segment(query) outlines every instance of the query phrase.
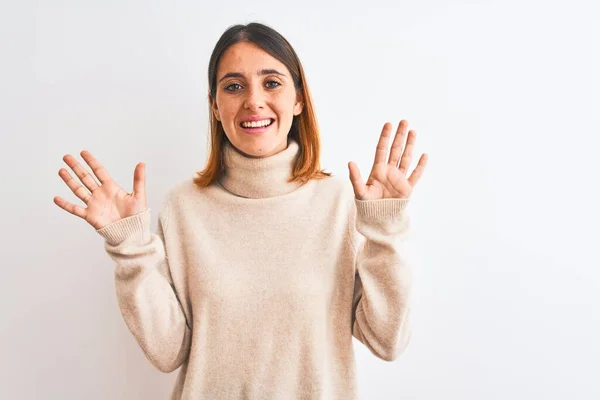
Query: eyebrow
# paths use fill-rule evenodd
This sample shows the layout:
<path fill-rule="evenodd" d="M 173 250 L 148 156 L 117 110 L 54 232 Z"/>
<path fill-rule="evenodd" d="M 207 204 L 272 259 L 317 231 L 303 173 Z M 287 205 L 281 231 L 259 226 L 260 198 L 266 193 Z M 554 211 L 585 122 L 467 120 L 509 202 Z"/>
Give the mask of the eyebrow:
<path fill-rule="evenodd" d="M 274 69 L 262 69 L 257 72 L 258 75 L 261 76 L 273 74 L 285 77 L 285 74 L 282 73 Z M 219 83 L 224 80 L 224 79 L 233 77 L 234 78 L 245 78 L 244 74 L 237 72 L 229 72 L 224 75 L 219 81 Z"/>

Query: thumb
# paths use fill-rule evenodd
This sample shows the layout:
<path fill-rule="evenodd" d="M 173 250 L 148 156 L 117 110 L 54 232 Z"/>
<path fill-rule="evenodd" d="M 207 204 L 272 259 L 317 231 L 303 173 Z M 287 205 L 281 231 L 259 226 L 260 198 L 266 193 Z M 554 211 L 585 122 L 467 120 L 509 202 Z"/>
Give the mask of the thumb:
<path fill-rule="evenodd" d="M 145 195 L 145 163 L 141 162 L 137 164 L 134 172 L 133 189 L 134 195 L 144 197 Z"/>
<path fill-rule="evenodd" d="M 364 193 L 366 188 L 359 169 L 357 165 L 353 162 L 348 162 L 349 173 L 349 177 L 353 187 L 355 196 L 356 198 L 361 199 L 364 197 Z"/>

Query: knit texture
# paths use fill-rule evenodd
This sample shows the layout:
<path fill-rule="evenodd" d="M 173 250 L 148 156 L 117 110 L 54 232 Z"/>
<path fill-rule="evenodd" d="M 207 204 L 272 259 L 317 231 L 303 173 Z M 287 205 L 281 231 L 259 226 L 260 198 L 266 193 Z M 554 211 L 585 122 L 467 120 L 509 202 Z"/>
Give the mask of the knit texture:
<path fill-rule="evenodd" d="M 395 360 L 410 340 L 409 307 L 411 276 L 407 255 L 409 221 L 406 211 L 408 199 L 357 200 L 348 179 L 331 177 L 302 184 L 288 182 L 294 162 L 300 151 L 298 143 L 290 139 L 287 149 L 275 155 L 260 159 L 246 157 L 228 144 L 224 150 L 225 173 L 219 183 L 200 189 L 191 179 L 175 186 L 169 193 L 159 213 L 156 233 L 151 232 L 151 209 L 115 222 L 97 231 L 105 240 L 105 250 L 116 264 L 115 281 L 117 298 L 124 320 L 149 361 L 162 372 L 179 371 L 170 399 L 261 399 L 328 399 L 353 400 L 357 395 L 355 360 L 352 344 L 353 336 L 381 360 Z"/>

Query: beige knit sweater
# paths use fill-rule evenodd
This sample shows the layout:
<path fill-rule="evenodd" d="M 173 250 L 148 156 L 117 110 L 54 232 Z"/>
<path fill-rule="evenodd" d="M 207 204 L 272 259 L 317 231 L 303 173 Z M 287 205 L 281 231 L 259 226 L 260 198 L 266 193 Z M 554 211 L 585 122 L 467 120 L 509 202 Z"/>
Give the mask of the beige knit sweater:
<path fill-rule="evenodd" d="M 256 159 L 245 157 L 230 146 L 226 147 L 224 157 L 227 172 L 220 183 L 201 190 L 190 180 L 176 186 L 169 194 L 159 215 L 157 233 L 151 233 L 150 210 L 118 221 L 97 231 L 105 238 L 105 248 L 116 264 L 115 278 L 118 301 L 124 320 L 150 362 L 164 373 L 180 368 L 171 399 L 282 399 L 356 399 L 357 391 L 352 337 L 358 338 L 374 355 L 384 360 L 394 360 L 410 340 L 409 307 L 411 275 L 405 252 L 409 224 L 406 212 L 407 199 L 389 199 L 362 201 L 355 199 L 349 179 L 332 177 L 300 185 L 286 182 L 300 146 L 291 140 L 286 150 L 268 158 Z"/>

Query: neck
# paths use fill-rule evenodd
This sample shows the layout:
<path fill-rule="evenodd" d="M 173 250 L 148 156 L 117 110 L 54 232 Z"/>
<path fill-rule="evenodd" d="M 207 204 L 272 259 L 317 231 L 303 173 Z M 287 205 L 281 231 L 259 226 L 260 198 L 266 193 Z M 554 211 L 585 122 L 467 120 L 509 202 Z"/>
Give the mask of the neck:
<path fill-rule="evenodd" d="M 288 181 L 292 176 L 293 168 L 299 152 L 299 144 L 293 139 L 289 138 L 287 148 L 276 154 L 262 158 L 251 157 L 240 152 L 228 141 L 224 142 L 223 157 L 224 171 L 220 181 L 221 185 L 228 191 L 237 196 L 249 198 L 265 198 L 278 196 L 290 193 L 298 188 L 302 183 Z"/>

